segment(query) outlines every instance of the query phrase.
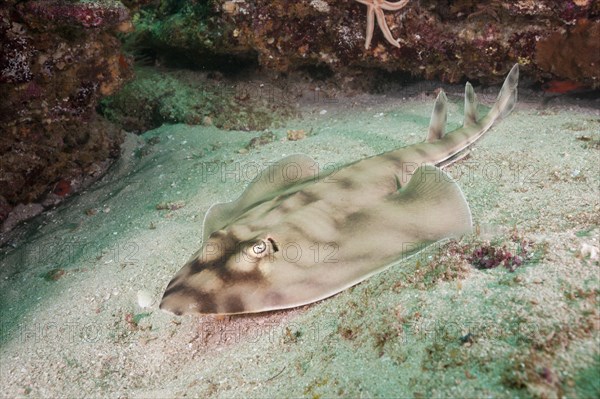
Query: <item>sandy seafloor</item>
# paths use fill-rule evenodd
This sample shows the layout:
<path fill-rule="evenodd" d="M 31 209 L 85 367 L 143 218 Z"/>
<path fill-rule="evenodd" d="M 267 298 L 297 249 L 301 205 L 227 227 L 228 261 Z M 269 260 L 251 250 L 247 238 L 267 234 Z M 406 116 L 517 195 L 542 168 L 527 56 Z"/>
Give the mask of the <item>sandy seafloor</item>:
<path fill-rule="evenodd" d="M 598 252 L 600 232 L 600 151 L 580 137 L 598 140 L 600 113 L 597 100 L 582 106 L 575 101 L 550 101 L 544 106 L 538 96 L 521 100 L 515 112 L 495 126 L 474 148 L 469 157 L 447 169 L 457 179 L 469 203 L 480 234 L 464 238 L 464 243 L 509 243 L 512 234 L 535 242 L 536 255 L 513 273 L 505 269 L 478 270 L 440 244 L 329 299 L 296 309 L 241 317 L 176 317 L 157 310 L 158 302 L 169 280 L 199 247 L 203 216 L 213 202 L 234 200 L 259 170 L 288 154 L 306 153 L 322 164 L 341 164 L 423 140 L 434 97 L 422 95 L 417 97 L 360 95 L 333 102 L 308 102 L 301 104 L 302 116 L 273 131 L 279 140 L 245 153 L 241 149 L 260 132 L 229 132 L 210 127 L 178 125 L 164 126 L 139 137 L 128 134 L 121 159 L 91 188 L 11 232 L 3 248 L 0 266 L 0 397 L 89 397 L 132 398 L 207 397 L 225 398 L 270 397 L 342 397 L 417 398 L 546 397 L 591 398 L 600 396 L 599 273 Z M 448 131 L 462 122 L 462 101 L 459 88 L 450 97 Z M 287 129 L 302 129 L 313 134 L 302 141 L 287 141 Z M 139 307 L 137 293 L 143 289 L 155 300 L 148 310 Z M 181 201 L 182 208 L 157 211 L 156 204 Z M 498 89 L 485 90 L 493 99 Z"/>

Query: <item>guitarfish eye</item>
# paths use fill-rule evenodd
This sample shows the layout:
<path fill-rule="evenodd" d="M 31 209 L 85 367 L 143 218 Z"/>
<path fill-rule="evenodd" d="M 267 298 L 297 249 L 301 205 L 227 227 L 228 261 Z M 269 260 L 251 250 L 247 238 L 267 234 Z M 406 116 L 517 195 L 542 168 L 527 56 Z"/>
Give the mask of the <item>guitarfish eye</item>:
<path fill-rule="evenodd" d="M 253 252 L 257 255 L 259 255 L 263 253 L 267 248 L 267 244 L 263 241 L 261 241 L 253 246 Z"/>

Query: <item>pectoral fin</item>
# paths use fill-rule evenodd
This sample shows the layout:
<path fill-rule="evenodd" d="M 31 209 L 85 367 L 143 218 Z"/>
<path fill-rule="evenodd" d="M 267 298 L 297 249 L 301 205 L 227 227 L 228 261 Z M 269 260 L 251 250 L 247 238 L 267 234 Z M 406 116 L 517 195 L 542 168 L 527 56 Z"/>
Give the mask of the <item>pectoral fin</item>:
<path fill-rule="evenodd" d="M 208 211 L 204 219 L 203 232 L 203 241 L 205 242 L 209 234 L 226 226 L 256 204 L 269 200 L 304 183 L 318 178 L 320 173 L 317 162 L 307 155 L 295 154 L 284 158 L 277 162 L 264 168 L 260 174 L 251 182 L 237 200 L 231 202 L 214 204 Z"/>

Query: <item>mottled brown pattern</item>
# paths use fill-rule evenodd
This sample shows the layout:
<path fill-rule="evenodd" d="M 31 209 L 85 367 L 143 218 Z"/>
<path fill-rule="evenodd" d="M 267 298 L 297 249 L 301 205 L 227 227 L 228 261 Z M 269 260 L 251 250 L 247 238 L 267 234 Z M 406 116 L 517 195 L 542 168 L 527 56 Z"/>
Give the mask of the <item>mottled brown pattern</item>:
<path fill-rule="evenodd" d="M 442 137 L 353 163 L 335 173 L 334 184 L 326 178 L 300 182 L 295 186 L 281 179 L 272 181 L 257 178 L 237 201 L 212 207 L 204 223 L 210 226 L 222 226 L 222 230 L 209 235 L 202 255 L 185 265 L 165 291 L 161 308 L 176 313 L 208 313 L 231 314 L 256 312 L 287 308 L 314 302 L 335 294 L 348 287 L 439 240 L 470 232 L 472 227 L 471 212 L 460 189 L 454 180 L 434 165 L 450 163 L 459 158 L 471 142 L 482 136 L 499 117 L 507 115 L 512 109 L 517 94 L 518 67 L 514 66 L 507 78 L 497 101 L 488 114 L 474 125 L 460 128 Z M 446 97 L 442 92 L 436 101 L 431 127 L 441 132 L 446 115 Z M 276 177 L 290 164 L 299 162 L 306 166 L 313 161 L 304 157 L 292 156 L 277 163 L 273 171 Z"/>

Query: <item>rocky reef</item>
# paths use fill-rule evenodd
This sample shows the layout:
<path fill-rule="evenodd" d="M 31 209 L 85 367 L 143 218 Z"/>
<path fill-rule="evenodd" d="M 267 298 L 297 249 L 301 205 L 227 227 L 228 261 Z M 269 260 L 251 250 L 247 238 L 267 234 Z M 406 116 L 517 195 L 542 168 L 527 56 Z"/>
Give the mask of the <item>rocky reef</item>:
<path fill-rule="evenodd" d="M 116 94 L 110 96 L 100 102 L 99 112 L 104 116 L 129 132 L 142 133 L 165 124 L 185 123 L 191 125 L 213 125 L 224 130 L 258 131 L 282 125 L 283 121 L 297 115 L 295 108 L 291 103 L 290 96 L 283 96 L 284 91 L 280 90 L 276 93 L 274 88 L 248 82 L 231 85 L 223 80 L 205 73 L 189 70 L 172 70 L 167 68 L 145 67 L 140 66 L 135 69 L 135 78 L 129 82 Z"/>
<path fill-rule="evenodd" d="M 506 1 L 498 0 L 408 1 L 405 6 L 394 11 L 384 10 L 384 22 L 400 46 L 395 46 L 387 41 L 376 21 L 371 45 L 365 50 L 367 35 L 367 7 L 356 0 L 304 0 L 292 2 L 281 0 L 187 1 L 129 1 L 131 6 L 140 7 L 134 18 L 137 26 L 133 41 L 141 52 L 149 49 L 164 63 L 180 63 L 203 64 L 223 56 L 257 60 L 262 67 L 286 73 L 301 68 L 318 66 L 346 76 L 367 68 L 379 68 L 389 71 L 404 71 L 423 78 L 457 82 L 466 78 L 483 83 L 497 83 L 515 61 L 521 63 L 526 74 L 540 81 L 552 79 L 571 80 L 581 85 L 595 88 L 600 86 L 600 2 L 587 0 L 526 0 Z"/>
<path fill-rule="evenodd" d="M 4 221 L 13 207 L 35 201 L 48 205 L 59 200 L 102 173 L 113 158 L 118 157 L 122 134 L 120 128 L 98 117 L 95 109 L 100 98 L 118 90 L 131 75 L 131 62 L 122 54 L 116 33 L 131 30 L 129 10 L 118 1 L 97 1 L 73 2 L 45 1 L 5 1 L 0 7 L 0 87 L 2 94 L 0 101 L 0 149 L 1 159 L 0 190 L 0 222 Z"/>

